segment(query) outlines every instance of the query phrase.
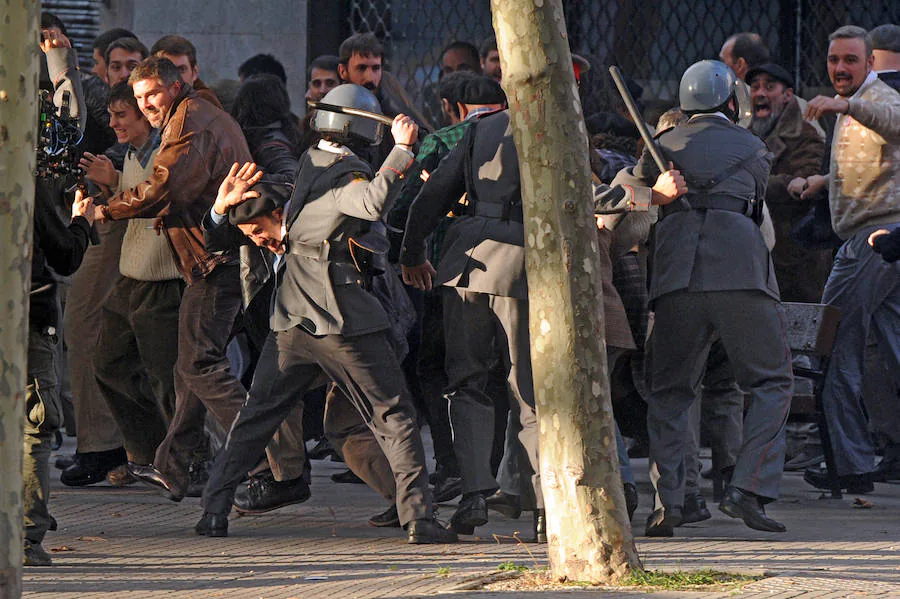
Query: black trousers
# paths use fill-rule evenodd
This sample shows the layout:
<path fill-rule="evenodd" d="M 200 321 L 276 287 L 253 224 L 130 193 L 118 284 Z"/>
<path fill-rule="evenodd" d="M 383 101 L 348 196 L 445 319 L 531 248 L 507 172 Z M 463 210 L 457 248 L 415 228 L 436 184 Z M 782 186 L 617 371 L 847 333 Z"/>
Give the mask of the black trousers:
<path fill-rule="evenodd" d="M 338 335 L 314 336 L 299 328 L 270 334 L 258 363 L 249 395 L 233 424 L 223 449 L 216 458 L 204 496 L 206 512 L 230 513 L 235 488 L 260 454 L 275 431 L 306 391 L 323 372 L 337 384 L 374 433 L 394 473 L 397 506 L 402 523 L 431 516 L 431 504 L 424 450 L 417 426 L 414 407 L 386 331 L 351 337 Z"/>

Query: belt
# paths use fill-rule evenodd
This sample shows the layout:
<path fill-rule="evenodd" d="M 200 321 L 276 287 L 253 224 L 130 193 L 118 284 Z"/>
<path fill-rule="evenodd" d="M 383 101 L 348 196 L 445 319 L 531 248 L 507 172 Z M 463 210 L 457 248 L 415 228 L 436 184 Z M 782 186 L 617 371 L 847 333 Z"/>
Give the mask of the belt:
<path fill-rule="evenodd" d="M 667 216 L 672 213 L 693 210 L 722 210 L 737 213 L 752 218 L 757 204 L 757 199 L 747 199 L 730 196 L 704 195 L 694 195 L 685 197 L 665 206 L 663 210 L 663 216 Z"/>
<path fill-rule="evenodd" d="M 503 204 L 492 202 L 476 202 L 473 213 L 474 215 L 487 218 L 502 219 L 510 220 L 516 222 L 523 222 L 523 216 L 522 205 L 518 204 L 510 206 Z"/>

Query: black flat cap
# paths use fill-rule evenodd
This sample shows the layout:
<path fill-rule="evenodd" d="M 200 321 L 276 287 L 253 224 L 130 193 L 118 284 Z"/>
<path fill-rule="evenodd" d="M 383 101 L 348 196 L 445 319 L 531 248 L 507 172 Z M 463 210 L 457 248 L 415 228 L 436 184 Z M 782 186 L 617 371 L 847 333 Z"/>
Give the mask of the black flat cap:
<path fill-rule="evenodd" d="M 469 105 L 494 104 L 506 104 L 506 97 L 501 86 L 497 81 L 490 77 L 482 75 L 479 75 L 467 80 L 462 83 L 460 89 L 460 102 Z"/>
<path fill-rule="evenodd" d="M 794 88 L 794 80 L 788 71 L 779 65 L 772 63 L 766 63 L 750 69 L 745 76 L 745 82 L 750 85 L 754 77 L 759 74 L 764 73 L 769 75 L 774 79 L 782 83 L 787 87 Z"/>
<path fill-rule="evenodd" d="M 287 177 L 266 176 L 250 189 L 259 193 L 259 197 L 250 199 L 228 210 L 228 221 L 233 225 L 244 224 L 258 217 L 270 213 L 277 208 L 283 207 L 290 198 L 294 188 L 293 184 L 289 182 Z"/>

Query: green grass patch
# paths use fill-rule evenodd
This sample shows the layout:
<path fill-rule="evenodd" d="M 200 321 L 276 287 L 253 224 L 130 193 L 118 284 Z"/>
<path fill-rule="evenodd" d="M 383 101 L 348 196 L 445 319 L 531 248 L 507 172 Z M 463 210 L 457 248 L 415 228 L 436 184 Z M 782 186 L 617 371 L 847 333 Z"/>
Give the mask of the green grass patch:
<path fill-rule="evenodd" d="M 437 574 L 440 576 L 448 576 L 450 573 L 451 569 L 449 566 L 445 567 L 442 566 L 437 568 Z"/>
<path fill-rule="evenodd" d="M 502 572 L 524 572 L 529 570 L 529 567 L 525 565 L 516 563 L 511 561 L 509 561 L 499 564 L 497 569 Z"/>
<path fill-rule="evenodd" d="M 673 572 L 647 571 L 634 572 L 620 584 L 624 586 L 651 587 L 655 589 L 674 590 L 694 590 L 712 587 L 724 590 L 730 590 L 738 588 L 764 577 L 757 576 L 729 573 L 708 569 L 694 571 L 677 571 Z"/>

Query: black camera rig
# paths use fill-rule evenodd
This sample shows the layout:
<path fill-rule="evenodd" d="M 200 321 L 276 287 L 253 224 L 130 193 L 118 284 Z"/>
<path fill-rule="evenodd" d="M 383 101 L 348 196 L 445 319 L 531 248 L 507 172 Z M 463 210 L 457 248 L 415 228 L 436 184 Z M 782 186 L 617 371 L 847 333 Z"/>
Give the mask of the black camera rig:
<path fill-rule="evenodd" d="M 84 137 L 79 125 L 78 116 L 72 116 L 70 109 L 70 92 L 64 91 L 58 113 L 50 91 L 43 90 L 40 99 L 40 116 L 35 176 L 39 178 L 52 179 L 64 179 L 71 189 L 82 186 L 84 179 L 84 172 L 78 164 L 81 153 L 77 147 Z"/>

